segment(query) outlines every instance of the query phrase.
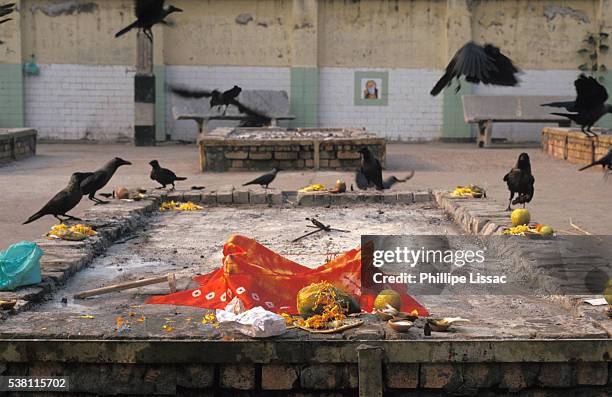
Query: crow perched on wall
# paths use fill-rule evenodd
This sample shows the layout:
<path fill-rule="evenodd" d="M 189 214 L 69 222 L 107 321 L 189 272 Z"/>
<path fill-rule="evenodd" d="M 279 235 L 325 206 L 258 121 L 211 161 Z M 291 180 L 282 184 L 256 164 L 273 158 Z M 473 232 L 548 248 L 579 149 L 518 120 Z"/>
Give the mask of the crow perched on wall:
<path fill-rule="evenodd" d="M 119 37 L 135 28 L 142 29 L 146 36 L 153 42 L 153 34 L 151 29 L 154 25 L 159 23 L 166 24 L 165 18 L 172 13 L 177 12 L 182 12 L 183 10 L 172 5 L 164 6 L 165 0 L 136 0 L 135 5 L 135 9 L 136 21 L 121 30 L 115 34 L 115 37 Z"/>
<path fill-rule="evenodd" d="M 267 189 L 269 184 L 271 184 L 276 177 L 278 172 L 282 170 L 281 169 L 276 167 L 271 171 L 256 178 L 244 184 L 243 185 L 243 186 L 254 185 L 261 185 L 259 186 L 264 187 Z"/>
<path fill-rule="evenodd" d="M 77 220 L 81 219 L 66 214 L 71 210 L 80 202 L 83 195 L 80 186 L 81 182 L 86 178 L 92 175 L 92 173 L 74 173 L 71 177 L 68 186 L 59 192 L 43 206 L 43 208 L 26 220 L 23 224 L 28 224 L 46 215 L 52 215 L 61 222 L 66 220 L 59 217 L 62 216 L 68 219 Z"/>
<path fill-rule="evenodd" d="M 545 106 L 564 108 L 570 113 L 552 113 L 552 114 L 566 117 L 581 126 L 581 131 L 590 137 L 598 135 L 591 130 L 591 127 L 602 117 L 607 113 L 612 113 L 612 105 L 606 103 L 608 96 L 606 89 L 595 78 L 586 76 L 582 73 L 574 83 L 577 94 L 575 101 L 565 102 L 553 102 L 540 105 Z"/>
<path fill-rule="evenodd" d="M 397 183 L 401 183 L 405 182 L 409 180 L 413 177 L 415 172 L 411 171 L 410 175 L 400 179 L 393 175 L 384 179 L 383 182 L 383 189 L 389 189 Z M 362 190 L 366 190 L 371 187 L 375 187 L 374 183 L 369 183 L 367 179 L 363 173 L 359 169 L 356 173 L 355 179 L 357 187 Z"/>
<path fill-rule="evenodd" d="M 94 172 L 88 177 L 81 182 L 81 190 L 83 195 L 88 195 L 89 199 L 97 204 L 107 204 L 108 202 L 99 199 L 95 197 L 96 192 L 104 187 L 110 180 L 119 167 L 125 165 L 131 165 L 130 162 L 117 157 L 116 157 L 107 163 L 100 169 Z"/>
<path fill-rule="evenodd" d="M 357 151 L 361 154 L 361 166 L 356 179 L 357 186 L 361 188 L 363 185 L 367 186 L 374 186 L 378 190 L 383 190 L 384 188 L 381 165 L 379 161 L 372 153 L 369 148 L 363 147 Z M 367 185 L 362 179 L 360 182 L 360 174 L 367 180 Z"/>
<path fill-rule="evenodd" d="M 511 204 L 523 204 L 523 208 L 526 206 L 524 205 L 532 200 L 534 193 L 534 184 L 535 180 L 531 172 L 531 168 L 530 159 L 527 153 L 521 153 L 514 168 L 504 176 L 503 180 L 507 183 L 508 188 L 510 192 L 510 197 L 507 210 L 511 211 Z M 515 194 L 519 195 L 513 202 L 513 199 Z"/>
<path fill-rule="evenodd" d="M 611 147 L 606 155 L 590 164 L 579 169 L 579 171 L 582 171 L 589 168 L 597 165 L 601 165 L 605 173 L 604 176 L 606 176 L 610 173 L 612 173 L 612 147 Z"/>
<path fill-rule="evenodd" d="M 174 181 L 182 181 L 188 179 L 185 177 L 179 177 L 172 171 L 166 168 L 162 168 L 157 160 L 153 160 L 148 163 L 152 166 L 152 170 L 150 174 L 150 178 L 156 181 L 162 185 L 161 189 L 165 188 L 169 184 L 173 185 L 171 190 L 175 189 Z"/>
<path fill-rule="evenodd" d="M 479 83 L 506 86 L 514 86 L 519 83 L 515 75 L 520 72 L 510 59 L 501 53 L 500 49 L 491 44 L 486 44 L 482 46 L 470 41 L 457 51 L 446 68 L 446 71 L 430 92 L 431 96 L 436 96 L 446 87 L 451 85 L 453 78 L 457 78 L 458 83 L 461 76 L 465 76 L 466 80 L 471 83 Z M 460 88 L 460 83 L 456 91 L 458 92 Z"/>

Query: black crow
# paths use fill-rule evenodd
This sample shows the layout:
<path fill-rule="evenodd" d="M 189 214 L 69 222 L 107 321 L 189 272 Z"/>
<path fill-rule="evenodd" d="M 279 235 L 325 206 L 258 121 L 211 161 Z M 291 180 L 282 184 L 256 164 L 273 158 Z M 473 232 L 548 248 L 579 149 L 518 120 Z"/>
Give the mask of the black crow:
<path fill-rule="evenodd" d="M 479 83 L 506 86 L 514 86 L 518 84 L 518 80 L 515 75 L 519 72 L 510 59 L 501 53 L 499 48 L 489 44 L 482 46 L 470 41 L 457 51 L 449 63 L 444 74 L 429 93 L 434 97 L 446 87 L 451 85 L 453 78 L 460 82 L 460 77 L 465 75 L 466 81 L 472 83 Z M 460 88 L 460 83 L 456 91 L 458 92 Z"/>
<path fill-rule="evenodd" d="M 135 28 L 142 29 L 146 36 L 152 41 L 153 39 L 152 28 L 154 25 L 159 23 L 166 24 L 165 18 L 170 14 L 176 12 L 182 12 L 183 10 L 172 5 L 165 6 L 165 0 L 136 0 L 135 5 L 135 9 L 136 21 L 116 33 L 115 37 L 119 37 Z"/>
<path fill-rule="evenodd" d="M 191 89 L 183 87 L 177 87 L 171 86 L 170 88 L 173 93 L 184 98 L 195 99 L 210 98 L 209 102 L 211 110 L 218 107 L 224 106 L 223 115 L 225 115 L 229 106 L 232 105 L 236 106 L 240 112 L 252 117 L 267 120 L 270 118 L 249 108 L 241 103 L 236 99 L 243 89 L 235 84 L 233 88 L 222 92 L 216 89 L 212 91 L 197 89 Z"/>
<path fill-rule="evenodd" d="M 367 181 L 366 188 L 372 185 L 378 190 L 383 190 L 384 188 L 382 174 L 382 168 L 379 161 L 367 147 L 363 147 L 357 151 L 361 154 L 361 167 L 358 174 L 360 173 Z M 358 187 L 362 188 L 363 184 L 363 180 L 359 181 L 359 176 L 356 180 Z"/>
<path fill-rule="evenodd" d="M 259 185 L 262 187 L 268 188 L 269 184 L 271 184 L 276 177 L 277 173 L 282 170 L 279 168 L 275 167 L 269 172 L 258 177 L 253 180 L 243 184 L 243 186 L 254 185 Z"/>
<path fill-rule="evenodd" d="M 81 182 L 86 178 L 92 175 L 92 173 L 77 173 L 79 172 L 72 174 L 68 186 L 59 192 L 51 199 L 47 203 L 43 208 L 29 218 L 22 224 L 28 224 L 46 215 L 52 215 L 61 222 L 65 221 L 66 219 L 79 220 L 81 219 L 66 214 L 71 210 L 80 202 L 83 195 L 80 186 Z M 61 220 L 60 216 L 67 218 Z"/>
<path fill-rule="evenodd" d="M 581 126 L 581 131 L 590 137 L 598 135 L 591 130 L 591 127 L 602 117 L 607 113 L 612 113 L 612 105 L 606 103 L 608 98 L 608 94 L 604 86 L 599 83 L 595 78 L 586 76 L 582 73 L 574 83 L 577 95 L 575 101 L 565 102 L 554 102 L 541 105 L 546 106 L 563 108 L 572 113 L 552 113 L 552 114 L 566 117 Z"/>
<path fill-rule="evenodd" d="M 411 171 L 410 175 L 409 175 L 404 178 L 400 179 L 393 175 L 384 179 L 383 184 L 384 189 L 389 189 L 397 183 L 402 183 L 407 181 L 411 179 L 414 175 L 414 171 Z M 368 183 L 367 179 L 361 171 L 357 171 L 355 178 L 358 188 L 365 190 L 370 187 L 376 186 L 372 183 Z"/>
<path fill-rule="evenodd" d="M 604 176 L 608 176 L 608 173 L 612 172 L 612 147 L 611 147 L 606 155 L 590 164 L 579 169 L 579 171 L 582 171 L 589 168 L 597 165 L 601 165 L 605 173 Z"/>
<path fill-rule="evenodd" d="M 163 189 L 169 184 L 173 185 L 171 190 L 175 189 L 174 181 L 182 181 L 188 179 L 185 177 L 179 177 L 172 171 L 168 169 L 162 168 L 157 160 L 153 160 L 148 163 L 152 166 L 152 170 L 150 174 L 150 178 L 156 181 L 162 185 L 162 186 L 158 188 Z"/>
<path fill-rule="evenodd" d="M 524 205 L 532 200 L 534 193 L 534 184 L 535 180 L 531 172 L 531 166 L 529 157 L 527 153 L 521 153 L 514 168 L 504 176 L 503 180 L 507 183 L 508 188 L 510 192 L 510 197 L 507 210 L 511 211 L 511 204 L 523 204 L 523 208 L 526 206 Z M 517 198 L 513 201 L 514 193 L 518 194 Z"/>
<path fill-rule="evenodd" d="M 15 3 L 7 3 L 9 4 L 0 5 L 0 18 L 9 15 L 13 12 L 14 12 Z M 13 19 L 9 17 L 9 18 L 0 19 L 0 24 L 2 24 L 12 20 Z"/>
<path fill-rule="evenodd" d="M 131 165 L 130 162 L 117 157 L 116 157 L 107 163 L 100 169 L 92 173 L 92 175 L 84 179 L 81 183 L 81 190 L 83 195 L 88 195 L 89 199 L 97 204 L 106 204 L 110 202 L 101 200 L 95 197 L 96 192 L 104 187 L 110 180 L 119 167 L 125 165 Z"/>

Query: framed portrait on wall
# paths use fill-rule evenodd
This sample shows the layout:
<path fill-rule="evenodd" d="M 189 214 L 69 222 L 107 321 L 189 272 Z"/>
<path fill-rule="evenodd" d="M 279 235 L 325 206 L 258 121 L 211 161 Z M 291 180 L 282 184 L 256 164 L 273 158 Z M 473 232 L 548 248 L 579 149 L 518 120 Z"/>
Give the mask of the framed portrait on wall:
<path fill-rule="evenodd" d="M 354 95 L 354 102 L 355 106 L 387 106 L 388 102 L 388 71 L 355 71 L 354 84 L 355 88 Z"/>

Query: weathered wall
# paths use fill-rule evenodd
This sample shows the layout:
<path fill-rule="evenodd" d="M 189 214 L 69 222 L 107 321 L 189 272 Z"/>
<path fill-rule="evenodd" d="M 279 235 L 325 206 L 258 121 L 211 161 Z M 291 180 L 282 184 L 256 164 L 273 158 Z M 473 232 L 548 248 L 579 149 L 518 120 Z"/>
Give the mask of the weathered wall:
<path fill-rule="evenodd" d="M 522 86 L 510 89 L 464 85 L 461 94 L 573 94 L 572 81 L 582 60 L 577 52 L 586 34 L 597 30 L 612 31 L 612 0 L 381 0 L 176 0 L 172 1 L 187 12 L 169 17 L 172 26 L 154 29 L 158 95 L 157 118 L 158 140 L 168 134 L 174 138 L 193 139 L 196 127 L 174 121 L 170 112 L 176 100 L 162 89 L 168 83 L 187 83 L 206 88 L 226 88 L 238 83 L 248 89 L 267 88 L 286 90 L 290 95 L 292 112 L 297 116 L 294 126 L 364 126 L 389 138 L 406 140 L 469 137 L 472 129 L 463 122 L 461 98 L 449 89 L 435 99 L 430 97 L 427 90 L 459 46 L 470 40 L 498 44 L 525 72 Z M 19 0 L 16 21 L 0 26 L 0 86 L 0 127 L 16 127 L 25 123 L 39 127 L 41 137 L 110 139 L 130 137 L 133 121 L 131 78 L 136 50 L 134 33 L 115 40 L 114 33 L 133 20 L 132 0 Z M 388 105 L 384 106 L 362 106 L 353 101 L 355 73 L 363 70 L 389 73 Z M 535 126 L 499 126 L 500 134 L 517 139 L 538 137 Z M 22 77 L 22 64 L 29 61 L 33 54 L 43 70 L 40 76 Z M 612 52 L 603 56 L 601 61 L 612 68 Z M 66 81 L 78 69 L 77 82 Z M 604 82 L 612 89 L 612 74 Z M 599 124 L 612 125 L 611 116 Z M 80 102 L 95 102 L 90 108 Z"/>

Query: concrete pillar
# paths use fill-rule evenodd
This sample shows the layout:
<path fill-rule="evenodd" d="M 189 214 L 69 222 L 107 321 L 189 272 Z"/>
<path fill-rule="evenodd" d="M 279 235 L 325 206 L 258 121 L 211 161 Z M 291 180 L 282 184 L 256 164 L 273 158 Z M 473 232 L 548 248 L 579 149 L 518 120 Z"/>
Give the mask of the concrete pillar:
<path fill-rule="evenodd" d="M 22 54 L 22 31 L 21 16 L 20 12 L 15 12 L 10 16 L 13 20 L 0 25 L 0 41 L 5 43 L 0 45 L 0 128 L 10 128 L 23 127 L 25 118 L 24 109 L 24 83 L 22 67 L 24 61 L 28 61 L 31 54 Z M 15 1 L 17 10 L 20 10 L 23 2 L 19 0 Z"/>
<path fill-rule="evenodd" d="M 318 127 L 319 72 L 318 67 L 318 0 L 293 0 L 292 7 L 291 66 L 291 111 L 296 117 L 292 124 L 296 127 Z"/>
<path fill-rule="evenodd" d="M 447 0 L 447 29 L 445 37 L 446 44 L 443 49 L 442 54 L 442 59 L 440 63 L 444 69 L 447 64 L 458 49 L 462 47 L 466 42 L 472 40 L 472 15 L 468 0 Z M 443 91 L 443 125 L 442 138 L 452 140 L 458 140 L 470 138 L 471 134 L 471 127 L 464 120 L 461 96 L 471 94 L 471 88 L 470 84 L 462 84 L 461 90 L 455 94 L 456 82 L 450 87 Z"/>
<path fill-rule="evenodd" d="M 137 34 L 137 55 L 136 64 L 135 87 L 134 91 L 135 97 L 134 134 L 134 142 L 136 146 L 154 146 L 156 141 L 155 130 L 155 76 L 153 72 L 154 59 L 153 54 L 153 44 L 143 32 L 139 31 Z"/>
<path fill-rule="evenodd" d="M 359 383 L 359 397 L 383 397 L 383 382 L 382 369 L 383 349 L 375 346 L 361 345 L 357 347 L 358 361 Z"/>

